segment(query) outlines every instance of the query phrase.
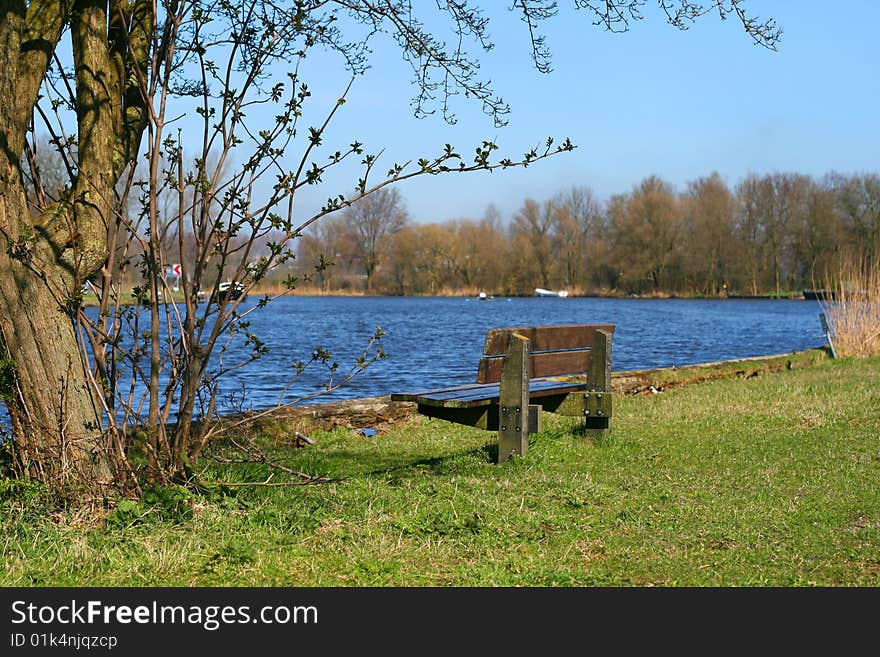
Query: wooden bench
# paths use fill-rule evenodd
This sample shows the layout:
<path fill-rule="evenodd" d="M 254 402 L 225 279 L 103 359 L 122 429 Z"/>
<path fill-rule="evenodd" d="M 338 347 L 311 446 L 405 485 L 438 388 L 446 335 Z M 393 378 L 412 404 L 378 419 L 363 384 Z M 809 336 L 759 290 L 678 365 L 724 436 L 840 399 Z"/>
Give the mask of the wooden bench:
<path fill-rule="evenodd" d="M 392 401 L 416 402 L 420 414 L 430 417 L 498 432 L 498 463 L 506 461 L 515 455 L 525 457 L 528 447 L 528 434 L 540 431 L 540 410 L 568 416 L 584 417 L 585 430 L 594 435 L 609 431 L 612 412 L 611 383 L 611 361 L 613 324 L 579 324 L 531 327 L 497 328 L 488 331 L 474 384 L 410 393 L 391 394 Z"/>

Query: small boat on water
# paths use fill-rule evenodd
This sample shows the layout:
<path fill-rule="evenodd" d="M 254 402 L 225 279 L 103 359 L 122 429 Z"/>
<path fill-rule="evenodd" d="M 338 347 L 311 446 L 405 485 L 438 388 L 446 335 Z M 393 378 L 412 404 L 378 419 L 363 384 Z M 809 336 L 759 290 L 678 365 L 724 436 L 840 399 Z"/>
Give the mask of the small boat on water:
<path fill-rule="evenodd" d="M 244 286 L 239 282 L 225 281 L 220 283 L 219 283 L 216 294 L 217 302 L 222 303 L 239 299 L 244 294 Z"/>
<path fill-rule="evenodd" d="M 803 289 L 803 297 L 808 300 L 834 300 L 836 297 L 836 293 L 834 290 L 822 289 Z"/>
<path fill-rule="evenodd" d="M 568 297 L 568 291 L 564 290 L 556 291 L 549 290 L 541 288 L 535 288 L 535 297 L 554 297 L 563 298 Z"/>

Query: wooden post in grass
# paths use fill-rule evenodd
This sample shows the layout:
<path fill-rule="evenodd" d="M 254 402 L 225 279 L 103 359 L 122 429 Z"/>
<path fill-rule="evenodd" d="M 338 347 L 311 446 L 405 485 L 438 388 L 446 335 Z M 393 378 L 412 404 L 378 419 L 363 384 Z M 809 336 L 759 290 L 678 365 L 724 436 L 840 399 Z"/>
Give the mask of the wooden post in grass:
<path fill-rule="evenodd" d="M 594 394 L 608 396 L 603 401 L 600 396 L 595 400 L 593 410 L 589 410 L 593 404 L 585 404 L 585 427 L 588 432 L 597 437 L 607 432 L 610 428 L 610 409 L 604 404 L 610 404 L 611 396 L 611 333 L 598 329 L 591 350 L 589 378 L 589 388 Z"/>
<path fill-rule="evenodd" d="M 505 357 L 500 382 L 499 405 L 499 418 L 498 463 L 505 462 L 513 456 L 526 456 L 528 448 L 529 418 L 529 361 L 530 343 L 529 339 L 517 333 L 512 333 Z"/>

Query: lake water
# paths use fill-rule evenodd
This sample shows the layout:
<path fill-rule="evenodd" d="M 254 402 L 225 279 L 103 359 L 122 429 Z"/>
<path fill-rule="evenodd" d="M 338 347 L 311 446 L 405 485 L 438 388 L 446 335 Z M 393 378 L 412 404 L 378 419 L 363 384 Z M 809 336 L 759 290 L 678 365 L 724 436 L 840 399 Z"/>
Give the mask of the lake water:
<path fill-rule="evenodd" d="M 664 300 L 576 298 L 499 298 L 483 301 L 472 298 L 392 297 L 317 297 L 295 296 L 276 299 L 250 315 L 250 330 L 268 345 L 269 353 L 253 363 L 231 373 L 222 380 L 218 402 L 221 412 L 233 409 L 256 410 L 271 407 L 279 401 L 279 393 L 290 384 L 295 361 L 306 361 L 316 346 L 330 350 L 340 366 L 336 381 L 354 362 L 378 326 L 386 333 L 381 342 L 388 357 L 373 364 L 344 386 L 311 401 L 324 401 L 384 395 L 473 382 L 487 329 L 495 327 L 582 323 L 615 323 L 612 354 L 612 371 L 652 368 L 784 353 L 819 347 L 826 343 L 819 321 L 819 302 L 804 300 Z M 285 402 L 314 393 L 327 386 L 327 372 L 315 366 L 305 371 L 288 390 Z M 223 356 L 228 366 L 247 353 L 242 339 Z M 5 408 L 0 408 L 0 430 L 9 429 Z M 256 296 L 244 301 L 243 310 L 256 304 Z"/>
<path fill-rule="evenodd" d="M 375 363 L 346 386 L 321 399 L 326 400 L 372 396 L 473 382 L 487 329 L 497 327 L 578 323 L 615 323 L 612 357 L 612 371 L 661 367 L 793 352 L 822 346 L 825 342 L 819 319 L 820 306 L 815 300 L 734 300 L 558 298 L 497 298 L 486 302 L 470 298 L 392 297 L 291 297 L 275 300 L 252 316 L 251 329 L 270 347 L 270 353 L 226 382 L 226 391 L 246 390 L 249 399 L 245 407 L 260 408 L 273 404 L 289 378 L 291 362 L 307 359 L 312 348 L 319 345 L 332 351 L 342 370 L 354 360 L 378 325 L 387 333 L 381 340 L 388 358 Z M 324 379 L 315 373 L 303 375 L 298 383 L 302 392 L 315 390 Z"/>

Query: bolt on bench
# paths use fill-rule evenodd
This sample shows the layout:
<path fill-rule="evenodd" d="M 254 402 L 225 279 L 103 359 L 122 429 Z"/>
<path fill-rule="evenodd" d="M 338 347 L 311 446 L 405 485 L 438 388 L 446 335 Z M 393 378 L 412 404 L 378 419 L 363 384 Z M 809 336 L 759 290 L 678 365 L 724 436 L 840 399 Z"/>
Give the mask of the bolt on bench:
<path fill-rule="evenodd" d="M 487 334 L 475 384 L 411 393 L 391 394 L 392 401 L 416 402 L 420 414 L 482 429 L 498 431 L 498 463 L 506 461 L 515 455 L 526 456 L 529 434 L 540 432 L 540 410 L 562 415 L 583 417 L 586 430 L 594 435 L 609 431 L 612 412 L 611 385 L 611 361 L 613 324 L 573 324 L 563 325 L 490 329 Z"/>

